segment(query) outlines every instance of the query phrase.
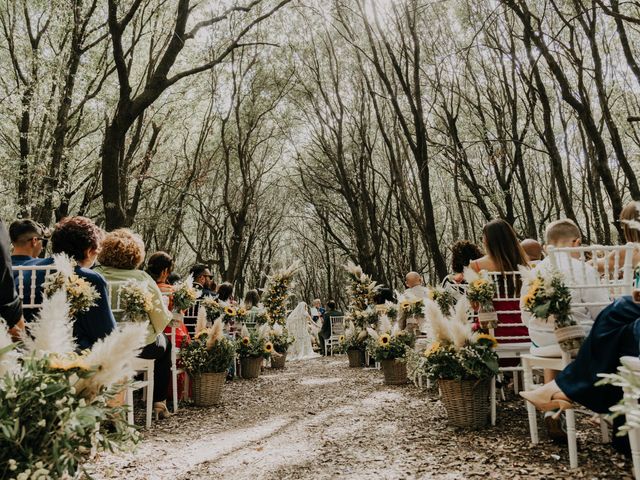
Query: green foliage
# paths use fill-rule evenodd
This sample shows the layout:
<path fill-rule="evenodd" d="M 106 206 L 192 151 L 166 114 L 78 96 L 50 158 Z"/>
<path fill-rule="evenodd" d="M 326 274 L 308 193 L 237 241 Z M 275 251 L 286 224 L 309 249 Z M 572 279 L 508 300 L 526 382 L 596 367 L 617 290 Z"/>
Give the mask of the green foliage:
<path fill-rule="evenodd" d="M 408 349 L 413 348 L 415 341 L 415 336 L 405 331 L 400 331 L 394 335 L 386 333 L 381 334 L 376 338 L 370 338 L 367 345 L 370 355 L 374 357 L 376 361 L 394 359 L 404 358 Z"/>
<path fill-rule="evenodd" d="M 70 380 L 72 376 L 91 376 L 93 372 L 84 370 L 79 366 L 63 369 L 51 369 L 47 359 L 24 358 L 21 370 L 14 374 L 6 374 L 0 381 L 0 478 L 17 478 L 20 473 L 27 478 L 61 478 L 67 475 L 72 476 L 83 470 L 82 464 L 93 447 L 113 451 L 120 443 L 138 440 L 137 433 L 127 425 L 125 408 L 107 406 L 106 401 L 113 396 L 109 391 L 88 401 L 83 398 L 78 398 Z M 109 422 L 112 428 L 105 428 L 105 422 Z"/>
<path fill-rule="evenodd" d="M 474 341 L 470 341 L 460 348 L 458 348 L 452 344 L 443 344 L 437 341 L 425 351 L 418 367 L 431 379 L 441 379 L 462 380 L 490 378 L 498 373 L 498 357 L 494 350 L 496 343 L 492 336 L 480 334 L 476 337 Z"/>
<path fill-rule="evenodd" d="M 201 373 L 220 373 L 226 371 L 233 360 L 235 352 L 235 343 L 223 336 L 207 347 L 208 335 L 205 330 L 185 346 L 182 347 L 180 353 L 183 364 L 185 368 L 190 375 Z"/>

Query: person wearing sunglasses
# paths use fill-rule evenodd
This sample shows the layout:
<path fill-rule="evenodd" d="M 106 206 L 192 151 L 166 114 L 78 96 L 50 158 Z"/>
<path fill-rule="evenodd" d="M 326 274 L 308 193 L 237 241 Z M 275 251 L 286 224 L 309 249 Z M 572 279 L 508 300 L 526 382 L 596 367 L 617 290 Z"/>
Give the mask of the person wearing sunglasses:
<path fill-rule="evenodd" d="M 19 219 L 10 224 L 9 230 L 9 234 L 13 248 L 11 259 L 13 266 L 35 265 L 40 264 L 42 259 L 38 258 L 45 249 L 48 241 L 48 232 L 43 226 L 30 219 Z"/>
<path fill-rule="evenodd" d="M 211 281 L 213 280 L 213 276 L 208 266 L 201 264 L 196 264 L 190 269 L 190 273 L 193 278 L 193 284 L 195 288 L 201 292 L 201 297 L 208 297 L 206 296 L 216 297 L 216 293 L 211 290 L 209 286 Z"/>
<path fill-rule="evenodd" d="M 30 219 L 20 219 L 11 223 L 9 227 L 9 235 L 13 249 L 11 259 L 13 266 L 39 266 L 50 265 L 54 262 L 52 258 L 38 258 L 45 251 L 49 235 L 48 230 L 40 224 Z M 32 281 L 32 270 L 21 272 L 14 270 L 13 275 L 16 290 L 21 293 L 23 304 L 27 306 L 23 307 L 24 318 L 27 323 L 33 320 L 39 310 L 28 306 L 32 301 L 31 297 Z M 38 304 L 42 303 L 42 291 L 41 286 L 45 279 L 46 274 L 44 270 L 36 271 L 36 289 L 34 303 Z"/>

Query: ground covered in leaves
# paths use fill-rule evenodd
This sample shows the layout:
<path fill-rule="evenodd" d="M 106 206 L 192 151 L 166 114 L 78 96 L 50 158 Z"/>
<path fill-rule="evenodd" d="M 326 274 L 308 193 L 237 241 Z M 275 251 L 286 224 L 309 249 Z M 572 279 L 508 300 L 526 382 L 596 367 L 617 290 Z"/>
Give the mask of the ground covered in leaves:
<path fill-rule="evenodd" d="M 599 442 L 599 429 L 588 423 L 586 417 L 579 415 L 579 470 L 569 470 L 567 448 L 545 439 L 543 431 L 541 444 L 532 447 L 529 442 L 526 409 L 511 393 L 506 402 L 498 402 L 498 426 L 475 432 L 447 427 L 446 413 L 435 391 L 421 391 L 412 385 L 400 386 L 383 386 L 381 372 L 374 369 L 349 369 L 344 355 L 330 358 L 288 364 L 284 371 L 266 370 L 258 380 L 237 380 L 226 385 L 221 406 L 214 408 L 183 408 L 172 418 L 154 423 L 151 430 L 145 433 L 136 451 L 116 454 L 101 454 L 90 467 L 97 479 L 255 479 L 394 479 L 407 478 L 469 479 L 482 477 L 516 479 L 599 478 L 632 478 L 630 463 Z"/>

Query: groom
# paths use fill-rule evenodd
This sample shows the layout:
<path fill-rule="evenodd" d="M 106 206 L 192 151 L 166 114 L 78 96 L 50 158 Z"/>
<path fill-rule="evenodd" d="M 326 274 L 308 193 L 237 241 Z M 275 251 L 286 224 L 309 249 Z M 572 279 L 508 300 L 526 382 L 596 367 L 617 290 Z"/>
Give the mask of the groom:
<path fill-rule="evenodd" d="M 337 307 L 335 301 L 331 300 L 327 304 L 328 310 L 324 313 L 322 326 L 318 336 L 320 351 L 321 355 L 325 355 L 325 342 L 331 335 L 331 323 L 330 321 L 331 317 L 336 317 L 344 315 L 341 311 L 337 310 Z"/>

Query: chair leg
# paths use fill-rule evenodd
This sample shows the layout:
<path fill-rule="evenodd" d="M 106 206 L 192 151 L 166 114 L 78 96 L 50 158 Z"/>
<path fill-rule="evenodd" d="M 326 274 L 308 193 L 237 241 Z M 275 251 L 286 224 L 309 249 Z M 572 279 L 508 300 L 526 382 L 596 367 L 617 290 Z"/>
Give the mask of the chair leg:
<path fill-rule="evenodd" d="M 570 409 L 565 411 L 567 430 L 567 435 L 569 454 L 570 464 L 570 468 L 574 469 L 578 467 L 577 440 L 575 418 L 575 411 L 572 409 Z"/>
<path fill-rule="evenodd" d="M 537 419 L 537 413 L 534 405 L 525 400 L 525 403 L 527 410 L 529 424 L 530 436 L 532 444 L 538 444 L 539 442 Z M 533 376 L 533 371 L 527 359 L 523 359 L 523 379 L 525 391 L 534 389 Z"/>
<path fill-rule="evenodd" d="M 133 393 L 133 389 L 129 388 L 127 388 L 125 400 L 128 408 L 127 411 L 127 420 L 130 426 L 134 424 L 134 410 Z"/>
<path fill-rule="evenodd" d="M 146 428 L 149 429 L 151 428 L 152 417 L 153 411 L 153 403 L 154 381 L 154 371 L 152 367 L 151 369 L 147 370 L 147 378 L 146 413 Z"/>
<path fill-rule="evenodd" d="M 520 390 L 519 385 L 519 378 L 520 372 L 516 370 L 516 371 L 513 372 L 513 380 L 514 392 L 517 396 Z"/>
<path fill-rule="evenodd" d="M 640 479 L 640 429 L 635 428 L 630 430 L 628 434 L 630 443 L 632 460 L 633 465 L 634 479 Z"/>
<path fill-rule="evenodd" d="M 599 415 L 600 426 L 601 436 L 601 440 L 603 444 L 607 444 L 611 442 L 611 438 L 609 428 L 604 415 Z"/>
<path fill-rule="evenodd" d="M 494 426 L 496 425 L 496 413 L 497 415 L 496 408 L 496 378 L 494 375 L 491 380 L 490 393 L 490 411 L 491 425 Z"/>
<path fill-rule="evenodd" d="M 175 414 L 178 410 L 178 386 L 177 377 L 178 379 L 177 368 L 175 364 L 171 368 L 172 391 L 173 411 Z"/>

